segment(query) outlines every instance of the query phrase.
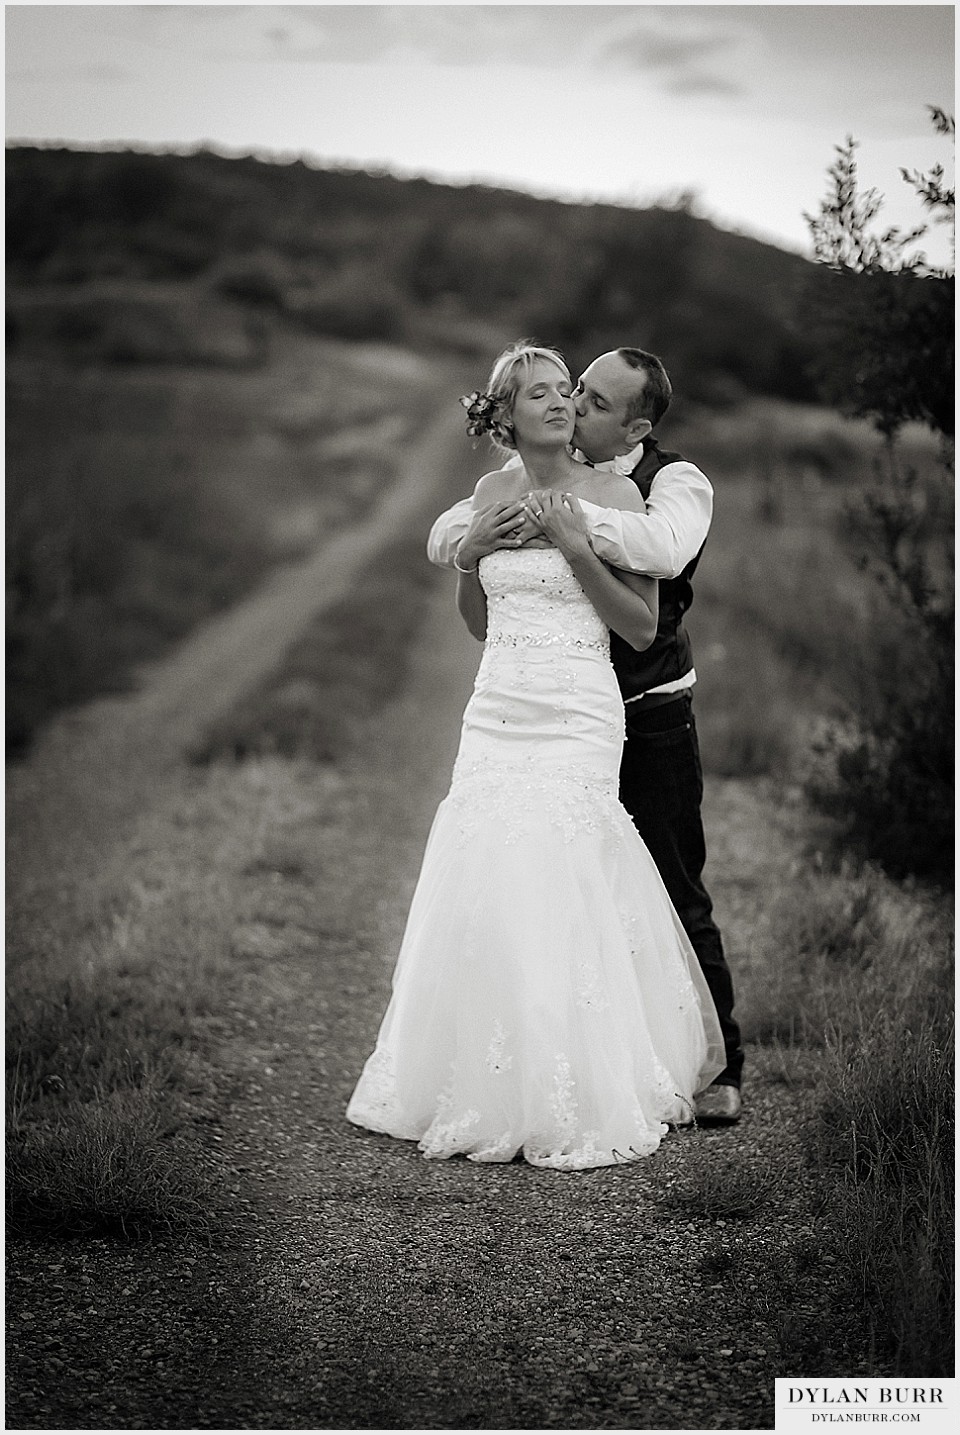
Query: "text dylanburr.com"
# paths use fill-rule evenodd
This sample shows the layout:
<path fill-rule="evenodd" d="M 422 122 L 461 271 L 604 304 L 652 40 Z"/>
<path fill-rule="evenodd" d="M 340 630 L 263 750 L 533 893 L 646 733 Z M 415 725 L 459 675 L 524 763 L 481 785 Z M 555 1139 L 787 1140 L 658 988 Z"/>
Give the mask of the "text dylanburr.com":
<path fill-rule="evenodd" d="M 953 1378 L 909 1378 L 900 1376 L 888 1378 L 833 1378 L 775 1379 L 775 1429 L 779 1432 L 811 1432 L 832 1430 L 840 1426 L 902 1426 L 924 1432 L 956 1430 L 957 1411 Z"/>

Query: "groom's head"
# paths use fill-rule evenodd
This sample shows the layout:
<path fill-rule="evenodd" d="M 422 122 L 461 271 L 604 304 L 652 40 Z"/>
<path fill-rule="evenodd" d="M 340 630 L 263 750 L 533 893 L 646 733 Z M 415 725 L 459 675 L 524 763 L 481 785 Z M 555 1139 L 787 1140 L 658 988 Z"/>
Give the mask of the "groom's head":
<path fill-rule="evenodd" d="M 668 406 L 671 394 L 671 384 L 662 363 L 656 356 L 639 349 L 624 347 L 604 354 L 593 361 L 581 376 L 574 393 L 577 416 L 573 442 L 591 462 L 600 463 L 631 451 L 649 434 Z"/>

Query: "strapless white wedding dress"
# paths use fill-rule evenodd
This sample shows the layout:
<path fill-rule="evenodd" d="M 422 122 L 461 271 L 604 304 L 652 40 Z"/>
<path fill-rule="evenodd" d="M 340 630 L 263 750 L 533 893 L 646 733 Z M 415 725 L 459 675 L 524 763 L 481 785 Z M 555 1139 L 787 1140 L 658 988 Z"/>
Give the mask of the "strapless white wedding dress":
<path fill-rule="evenodd" d="M 508 1162 L 519 1152 L 536 1166 L 578 1170 L 628 1161 L 654 1152 L 669 1124 L 689 1120 L 693 1097 L 723 1069 L 725 1058 L 719 1024 L 705 981 L 652 859 L 617 796 L 624 708 L 610 661 L 608 632 L 558 549 L 495 552 L 481 560 L 480 576 L 488 601 L 488 633 L 474 691 L 467 706 L 450 791 L 435 814 L 393 979 L 393 993 L 375 1045 L 347 1109 L 348 1120 L 372 1130 L 416 1141 L 427 1158 L 463 1155 L 480 1162 Z"/>

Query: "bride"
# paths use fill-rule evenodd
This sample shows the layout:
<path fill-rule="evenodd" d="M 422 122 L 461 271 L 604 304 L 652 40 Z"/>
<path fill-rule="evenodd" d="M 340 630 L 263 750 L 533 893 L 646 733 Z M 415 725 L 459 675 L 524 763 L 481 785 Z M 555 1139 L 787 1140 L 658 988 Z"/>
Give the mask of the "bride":
<path fill-rule="evenodd" d="M 346 1110 L 350 1122 L 417 1143 L 424 1156 L 507 1163 L 519 1153 L 533 1165 L 562 1169 L 590 1169 L 651 1154 L 669 1126 L 691 1120 L 693 1099 L 725 1065 L 719 1022 L 695 956 L 644 843 L 617 797 L 624 724 L 622 701 L 609 657 L 610 628 L 639 650 L 651 644 L 656 629 L 657 581 L 609 569 L 592 553 L 578 497 L 609 507 L 640 509 L 644 502 L 631 480 L 577 463 L 568 452 L 575 420 L 572 379 L 559 353 L 522 342 L 507 349 L 495 363 L 486 392 L 469 400 L 469 432 L 486 432 L 523 462 L 483 476 L 475 489 L 473 521 L 458 551 L 458 605 L 471 632 L 486 643 L 473 692 L 466 709 L 451 786 L 434 819 L 393 978 L 392 995 L 377 1040 Z M 538 490 L 534 520 L 540 537 L 506 548 L 523 495 Z"/>

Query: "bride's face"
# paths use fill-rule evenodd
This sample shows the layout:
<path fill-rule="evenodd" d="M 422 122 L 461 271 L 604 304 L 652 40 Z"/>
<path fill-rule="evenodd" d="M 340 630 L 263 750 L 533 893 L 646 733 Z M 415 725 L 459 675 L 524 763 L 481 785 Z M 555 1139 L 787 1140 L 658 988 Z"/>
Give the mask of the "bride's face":
<path fill-rule="evenodd" d="M 575 409 L 572 380 L 563 368 L 548 359 L 536 359 L 522 381 L 515 398 L 512 415 L 514 438 L 517 443 L 553 443 L 563 447 L 571 441 L 575 420 Z"/>

